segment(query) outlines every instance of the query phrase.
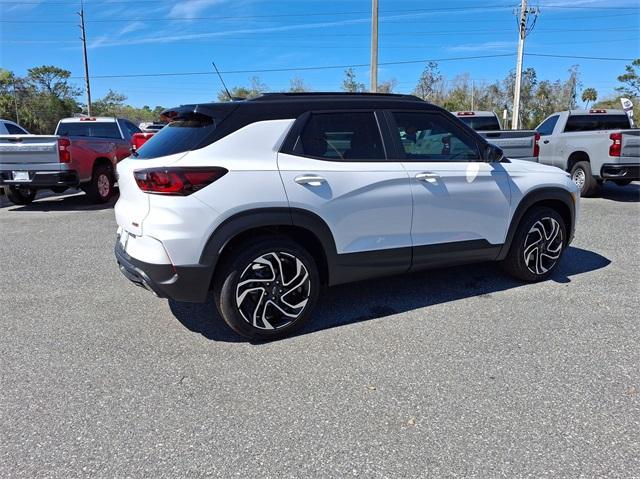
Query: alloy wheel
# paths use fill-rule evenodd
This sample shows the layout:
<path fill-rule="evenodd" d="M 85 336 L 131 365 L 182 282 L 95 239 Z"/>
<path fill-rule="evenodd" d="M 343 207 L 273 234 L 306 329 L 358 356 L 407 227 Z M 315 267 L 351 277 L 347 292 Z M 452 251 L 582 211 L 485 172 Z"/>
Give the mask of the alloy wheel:
<path fill-rule="evenodd" d="M 97 183 L 97 187 L 100 197 L 105 198 L 109 196 L 111 187 L 109 178 L 106 173 L 102 173 L 98 176 Z"/>
<path fill-rule="evenodd" d="M 308 270 L 300 259 L 290 253 L 280 252 L 268 252 L 255 259 L 245 268 L 240 277 L 236 290 L 236 306 L 244 320 L 256 328 L 264 330 L 275 330 L 285 328 L 297 320 L 302 315 L 309 300 L 312 286 Z"/>
<path fill-rule="evenodd" d="M 524 250 L 524 261 L 529 271 L 536 275 L 540 275 L 544 274 L 554 267 L 561 255 L 563 246 L 563 239 L 562 230 L 558 221 L 550 217 L 545 217 L 536 221 L 529 231 L 525 239 Z"/>

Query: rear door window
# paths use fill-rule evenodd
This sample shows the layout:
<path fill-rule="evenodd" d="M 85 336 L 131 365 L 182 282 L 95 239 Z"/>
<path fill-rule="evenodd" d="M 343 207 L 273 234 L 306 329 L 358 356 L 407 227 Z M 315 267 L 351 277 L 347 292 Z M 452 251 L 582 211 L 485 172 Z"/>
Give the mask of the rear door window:
<path fill-rule="evenodd" d="M 552 134 L 559 117 L 557 114 L 548 118 L 539 125 L 536 130 L 542 136 L 547 136 Z"/>
<path fill-rule="evenodd" d="M 18 126 L 11 123 L 9 123 L 5 122 L 4 124 L 9 134 L 16 134 L 21 135 L 28 134 L 25 130 Z"/>
<path fill-rule="evenodd" d="M 568 118 L 564 132 L 578 132 L 604 130 L 629 129 L 630 125 L 628 117 L 623 114 L 613 114 L 609 115 L 605 114 L 592 114 L 588 115 L 573 115 Z"/>
<path fill-rule="evenodd" d="M 386 159 L 385 152 L 377 122 L 373 112 L 334 112 L 332 113 L 312 113 L 303 128 L 294 148 L 293 154 L 332 161 L 378 161 Z"/>
<path fill-rule="evenodd" d="M 111 122 L 96 122 L 86 121 L 82 122 L 64 122 L 59 124 L 56 134 L 61 136 L 102 138 L 115 139 L 121 139 L 120 131 L 115 121 Z"/>

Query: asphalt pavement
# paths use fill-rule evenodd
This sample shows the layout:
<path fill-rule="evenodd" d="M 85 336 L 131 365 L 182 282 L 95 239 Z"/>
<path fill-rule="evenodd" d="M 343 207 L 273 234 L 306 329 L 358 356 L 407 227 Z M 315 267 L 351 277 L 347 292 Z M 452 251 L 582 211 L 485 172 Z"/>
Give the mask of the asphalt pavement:
<path fill-rule="evenodd" d="M 45 197 L 26 207 L 11 206 L 0 198 L 0 477 L 32 478 L 45 477 L 219 477 L 223 478 L 382 477 L 640 477 L 640 184 L 623 188 L 606 184 L 602 198 L 583 199 L 576 237 L 551 281 L 525 286 L 503 274 L 493 263 L 375 280 L 332 288 L 322 299 L 314 322 L 298 336 L 266 344 L 251 344 L 231 333 L 216 315 L 212 304 L 188 305 L 160 299 L 122 278 L 112 254 L 116 227 L 111 205 L 91 206 L 82 193 Z"/>

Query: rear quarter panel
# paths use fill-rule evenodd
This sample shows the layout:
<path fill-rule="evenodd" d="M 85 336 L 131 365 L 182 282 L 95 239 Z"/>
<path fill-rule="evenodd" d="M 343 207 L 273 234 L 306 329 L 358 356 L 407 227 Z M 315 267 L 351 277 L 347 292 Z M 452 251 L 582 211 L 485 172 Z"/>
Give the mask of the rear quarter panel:
<path fill-rule="evenodd" d="M 86 182 L 91 180 L 93 168 L 96 159 L 101 158 L 106 158 L 115 166 L 118 160 L 123 158 L 118 158 L 118 145 L 123 140 L 95 138 L 70 137 L 71 143 L 70 149 L 71 157 L 70 168 L 77 171 L 81 182 Z"/>

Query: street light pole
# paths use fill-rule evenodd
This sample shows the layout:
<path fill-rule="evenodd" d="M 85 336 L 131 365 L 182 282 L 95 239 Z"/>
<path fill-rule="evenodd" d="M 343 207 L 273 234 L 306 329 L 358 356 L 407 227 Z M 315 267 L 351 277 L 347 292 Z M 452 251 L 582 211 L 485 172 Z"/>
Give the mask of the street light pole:
<path fill-rule="evenodd" d="M 378 65 L 378 0 L 372 0 L 372 20 L 371 43 L 371 54 L 370 91 L 374 93 L 377 92 L 377 87 L 378 79 L 377 81 Z"/>

